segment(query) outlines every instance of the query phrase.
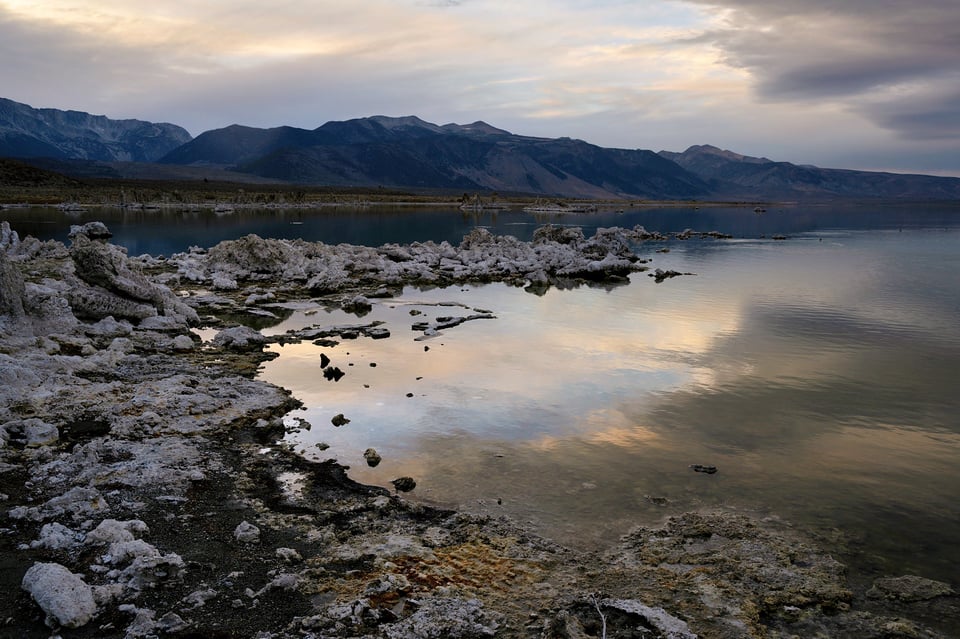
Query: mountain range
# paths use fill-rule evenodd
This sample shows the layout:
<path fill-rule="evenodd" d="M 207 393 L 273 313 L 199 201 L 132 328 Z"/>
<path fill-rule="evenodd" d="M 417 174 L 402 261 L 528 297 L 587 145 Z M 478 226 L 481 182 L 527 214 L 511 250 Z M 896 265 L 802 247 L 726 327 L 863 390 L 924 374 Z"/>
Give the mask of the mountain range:
<path fill-rule="evenodd" d="M 569 138 L 546 138 L 517 135 L 482 122 L 438 125 L 417 118 L 376 116 L 328 123 L 311 130 L 285 126 L 267 129 L 234 125 L 203 133 L 195 138 L 178 125 L 134 120 L 114 120 L 81 112 L 41 109 L 0 98 L 0 157 L 18 158 L 77 177 L 128 177 L 163 179 L 172 175 L 201 177 L 213 171 L 245 181 L 264 181 L 311 185 L 503 193 L 582 198 L 653 199 L 792 199 L 861 198 L 960 199 L 960 178 L 954 178 L 821 168 L 742 155 L 707 145 L 695 145 L 682 152 L 606 148 Z"/>

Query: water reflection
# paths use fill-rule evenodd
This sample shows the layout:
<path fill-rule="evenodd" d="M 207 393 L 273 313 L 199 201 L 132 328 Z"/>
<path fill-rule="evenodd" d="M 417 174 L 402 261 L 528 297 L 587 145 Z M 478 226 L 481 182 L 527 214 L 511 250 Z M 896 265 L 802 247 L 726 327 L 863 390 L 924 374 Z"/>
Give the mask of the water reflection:
<path fill-rule="evenodd" d="M 500 285 L 428 291 L 405 290 L 401 299 L 384 301 L 365 320 L 384 320 L 394 335 L 386 341 L 361 339 L 323 350 L 310 344 L 279 346 L 282 357 L 265 365 L 263 377 L 286 387 L 308 405 L 301 414 L 315 425 L 297 440 L 306 452 L 351 464 L 354 479 L 381 485 L 404 473 L 418 478 L 416 498 L 528 519 L 548 535 L 573 544 L 611 542 L 631 526 L 690 508 L 719 505 L 776 513 L 810 529 L 842 531 L 856 569 L 869 574 L 913 572 L 950 581 L 960 554 L 960 517 L 954 504 L 960 491 L 960 401 L 956 394 L 956 371 L 960 369 L 960 329 L 955 320 L 960 291 L 960 232 L 897 231 L 895 239 L 884 233 L 848 233 L 827 242 L 809 238 L 734 246 L 715 243 L 689 244 L 656 258 L 657 266 L 698 273 L 657 284 L 641 273 L 626 287 L 547 292 L 542 298 Z M 411 309 L 427 316 L 459 314 L 436 302 L 455 302 L 494 311 L 498 319 L 470 322 L 425 342 L 413 340 Z M 337 310 L 306 317 L 300 310 L 273 331 L 313 322 L 323 325 L 356 321 Z M 341 382 L 327 382 L 318 374 L 321 350 L 348 374 Z M 372 445 L 384 457 L 377 469 L 366 468 L 361 453 Z M 721 472 L 709 476 L 690 471 L 692 463 L 717 464 Z M 335 429 L 330 418 L 341 411 L 353 421 Z M 313 445 L 319 440 L 332 446 L 321 454 Z"/>

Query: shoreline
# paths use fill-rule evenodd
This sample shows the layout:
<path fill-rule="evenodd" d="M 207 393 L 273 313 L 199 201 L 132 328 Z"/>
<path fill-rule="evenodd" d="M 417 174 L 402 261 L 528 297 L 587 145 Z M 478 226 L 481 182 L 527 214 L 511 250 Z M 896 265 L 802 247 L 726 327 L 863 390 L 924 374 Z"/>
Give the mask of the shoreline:
<path fill-rule="evenodd" d="M 0 636 L 45 637 L 57 626 L 62 637 L 224 636 L 297 637 L 599 637 L 601 617 L 612 633 L 642 627 L 661 637 L 903 636 L 946 637 L 923 625 L 960 611 L 960 601 L 947 584 L 903 576 L 873 582 L 869 596 L 851 591 L 842 566 L 822 547 L 773 517 L 759 520 L 730 512 L 689 513 L 667 519 L 661 527 L 637 528 L 609 549 L 578 552 L 538 537 L 517 522 L 423 506 L 384 489 L 356 484 L 336 462 L 308 462 L 284 444 L 284 416 L 300 404 L 289 392 L 253 378 L 270 340 L 236 319 L 255 317 L 266 303 L 307 298 L 359 309 L 373 296 L 388 297 L 400 286 L 499 281 L 532 288 L 621 283 L 627 274 L 645 269 L 630 243 L 664 239 L 641 229 L 602 229 L 589 239 L 577 229 L 544 227 L 529 244 L 476 229 L 458 246 L 432 243 L 363 247 L 247 237 L 166 258 L 125 256 L 101 223 L 74 228 L 71 246 L 19 237 L 4 223 L 0 237 L 0 354 L 4 401 L 0 410 L 0 527 L 4 570 L 3 608 L 11 612 L 0 628 Z M 357 327 L 318 327 L 284 339 L 328 340 Z M 206 343 L 192 331 L 199 325 L 219 332 Z"/>

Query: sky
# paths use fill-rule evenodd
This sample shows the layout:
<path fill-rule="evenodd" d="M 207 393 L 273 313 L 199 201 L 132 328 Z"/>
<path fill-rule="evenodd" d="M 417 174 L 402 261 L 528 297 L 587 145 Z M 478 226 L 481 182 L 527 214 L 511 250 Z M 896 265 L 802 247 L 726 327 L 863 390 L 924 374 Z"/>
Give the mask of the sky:
<path fill-rule="evenodd" d="M 118 119 L 130 118 L 178 124 L 194 135 L 236 123 L 256 127 L 292 126 L 313 129 L 328 121 L 376 115 L 416 115 L 435 124 L 485 122 L 521 135 L 579 138 L 601 146 L 681 151 L 694 144 L 710 144 L 740 153 L 817 166 L 960 176 L 960 0 L 299 0 L 0 0 L 0 96 L 37 107 L 79 110 Z"/>

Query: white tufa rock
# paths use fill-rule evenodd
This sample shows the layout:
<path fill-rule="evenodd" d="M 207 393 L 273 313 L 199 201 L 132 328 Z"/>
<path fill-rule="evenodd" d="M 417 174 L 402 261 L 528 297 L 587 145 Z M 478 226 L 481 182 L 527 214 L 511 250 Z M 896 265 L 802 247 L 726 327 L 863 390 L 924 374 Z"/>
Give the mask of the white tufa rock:
<path fill-rule="evenodd" d="M 149 532 L 147 525 L 142 520 L 136 520 L 120 521 L 113 519 L 107 519 L 100 522 L 97 527 L 86 535 L 85 543 L 90 544 L 112 544 L 132 541 L 136 538 L 135 534 L 143 534 Z"/>
<path fill-rule="evenodd" d="M 239 350 L 252 349 L 265 343 L 266 339 L 259 331 L 245 326 L 236 326 L 219 331 L 212 341 L 213 346 L 224 347 Z"/>
<path fill-rule="evenodd" d="M 77 546 L 83 538 L 83 534 L 73 530 L 57 522 L 53 522 L 44 525 L 41 529 L 38 539 L 30 543 L 30 547 L 36 549 L 40 548 L 52 550 L 70 550 Z"/>
<path fill-rule="evenodd" d="M 234 530 L 234 536 L 238 541 L 246 543 L 257 543 L 260 539 L 260 530 L 255 526 L 246 521 L 242 521 Z"/>
<path fill-rule="evenodd" d="M 291 548 L 282 547 L 275 550 L 275 555 L 284 562 L 290 564 L 302 561 L 302 557 L 299 552 Z"/>
<path fill-rule="evenodd" d="M 68 628 L 78 628 L 89 622 L 96 614 L 97 608 L 91 587 L 83 581 L 81 576 L 73 573 L 58 563 L 35 563 L 25 574 L 22 581 L 22 588 L 30 594 L 47 616 L 47 624 L 51 626 L 59 625 Z"/>

